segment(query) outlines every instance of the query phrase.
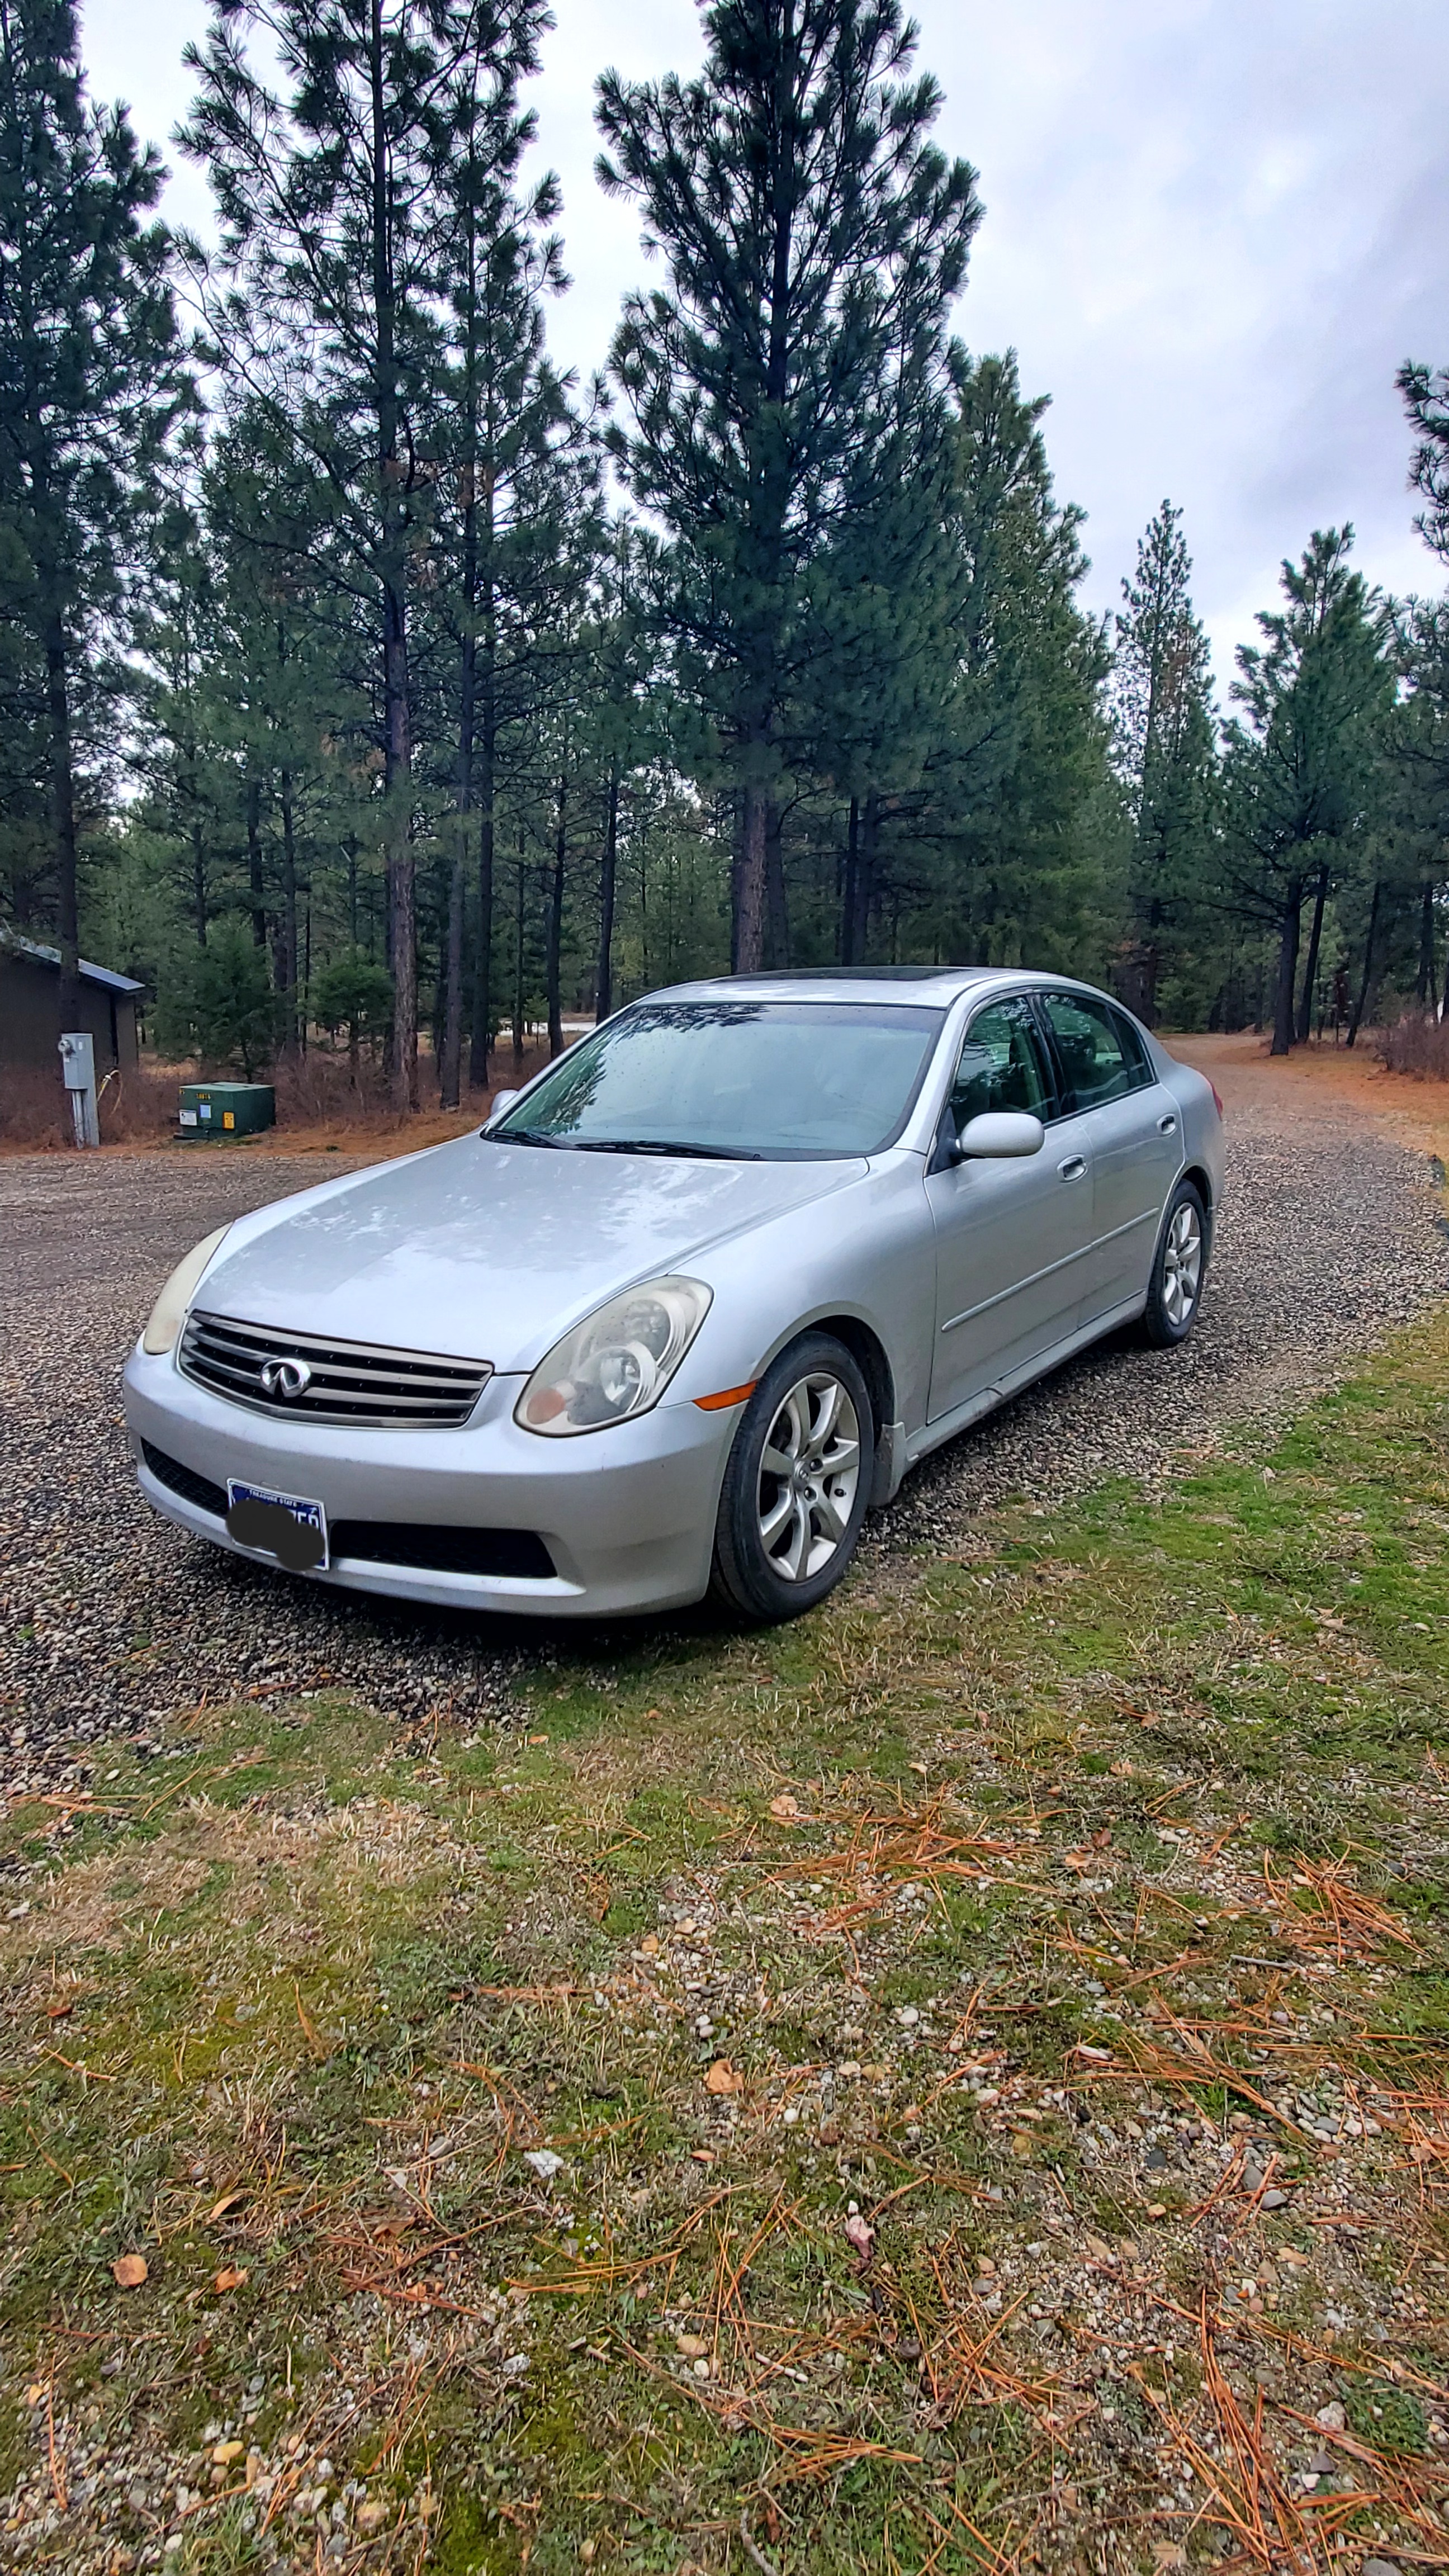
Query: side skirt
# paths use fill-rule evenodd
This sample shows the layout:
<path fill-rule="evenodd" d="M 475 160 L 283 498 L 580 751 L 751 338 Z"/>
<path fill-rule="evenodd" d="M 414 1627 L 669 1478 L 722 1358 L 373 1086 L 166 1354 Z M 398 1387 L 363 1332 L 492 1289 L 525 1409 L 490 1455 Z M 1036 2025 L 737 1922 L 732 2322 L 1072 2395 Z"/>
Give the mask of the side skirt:
<path fill-rule="evenodd" d="M 905 1439 L 902 1473 L 1029 1385 L 1054 1370 L 1092 1343 L 1143 1315 L 1146 1296 L 1137 1296 L 1103 1313 L 1056 1344 L 1003 1377 L 999 1384 L 983 1389 L 950 1412 L 926 1424 Z"/>

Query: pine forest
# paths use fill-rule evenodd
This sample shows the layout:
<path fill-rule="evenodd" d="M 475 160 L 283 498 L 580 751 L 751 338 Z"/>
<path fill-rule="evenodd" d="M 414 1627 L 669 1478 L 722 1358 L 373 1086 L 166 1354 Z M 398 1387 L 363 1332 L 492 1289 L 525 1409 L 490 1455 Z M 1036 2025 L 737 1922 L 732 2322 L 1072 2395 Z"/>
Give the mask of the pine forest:
<path fill-rule="evenodd" d="M 1219 693 L 1193 599 L 1189 528 L 1171 497 L 1152 511 L 1111 619 L 1087 612 L 1083 514 L 1053 486 L 1047 390 L 1024 380 L 1014 351 L 968 348 L 970 255 L 983 215 L 974 171 L 935 140 L 941 97 L 897 0 L 714 0 L 699 75 L 638 84 L 602 68 L 594 91 L 601 185 L 631 208 L 647 248 L 597 381 L 577 381 L 550 358 L 550 314 L 569 291 L 565 207 L 532 155 L 544 0 L 218 0 L 187 62 L 192 105 L 167 150 L 205 174 L 215 215 L 205 243 L 162 223 L 162 152 L 88 89 L 70 0 L 0 0 L 0 928 L 60 949 L 63 1026 L 83 954 L 140 978 L 156 1058 L 244 1075 L 314 1057 L 397 1114 L 464 1105 L 527 1053 L 654 986 L 733 969 L 976 961 L 1083 973 L 1163 1028 L 1262 1028 L 1279 1054 L 1321 1032 L 1438 1022 L 1449 916 L 1449 488 L 1449 375 L 1431 352 L 1401 368 L 1406 501 L 1424 539 L 1425 595 L 1384 597 L 1355 566 L 1353 527 L 1307 528 Z"/>

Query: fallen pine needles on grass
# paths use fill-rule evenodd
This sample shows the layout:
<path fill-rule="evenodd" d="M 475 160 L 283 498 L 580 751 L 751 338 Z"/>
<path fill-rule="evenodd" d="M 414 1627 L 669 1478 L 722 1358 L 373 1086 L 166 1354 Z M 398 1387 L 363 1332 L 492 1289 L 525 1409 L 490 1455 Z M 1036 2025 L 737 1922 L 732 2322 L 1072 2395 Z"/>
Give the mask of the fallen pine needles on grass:
<path fill-rule="evenodd" d="M 1261 1454 L 1203 1460 L 1155 1496 L 1109 1486 L 1061 1511 L 1002 1511 L 953 1562 L 876 1563 L 812 1620 L 763 1639 L 565 1640 L 506 1726 L 468 1734 L 444 1705 L 402 1725 L 336 1695 L 178 1710 L 143 1753 L 116 1742 L 5 1818 L 0 2160 L 9 2236 L 0 2288 L 0 2562 L 90 2576 L 413 2571 L 769 2569 L 771 2576 L 1087 2576 L 1188 2567 L 1342 2576 L 1449 2565 L 1449 1929 L 1446 1925 L 1449 1452 L 1441 1425 L 1449 1323 L 1425 1325 Z"/>

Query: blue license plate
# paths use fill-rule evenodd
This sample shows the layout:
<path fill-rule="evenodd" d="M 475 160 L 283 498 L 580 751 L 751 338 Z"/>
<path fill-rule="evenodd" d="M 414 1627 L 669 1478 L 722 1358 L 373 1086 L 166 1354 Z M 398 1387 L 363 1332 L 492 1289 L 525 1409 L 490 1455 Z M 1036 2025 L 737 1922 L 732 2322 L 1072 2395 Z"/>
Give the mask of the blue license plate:
<path fill-rule="evenodd" d="M 294 1570 L 321 1570 L 329 1566 L 326 1509 L 320 1501 L 292 1496 L 229 1477 L 227 1528 L 240 1543 L 276 1557 Z M 295 1542 L 290 1540 L 285 1521 L 289 1520 L 301 1535 Z"/>

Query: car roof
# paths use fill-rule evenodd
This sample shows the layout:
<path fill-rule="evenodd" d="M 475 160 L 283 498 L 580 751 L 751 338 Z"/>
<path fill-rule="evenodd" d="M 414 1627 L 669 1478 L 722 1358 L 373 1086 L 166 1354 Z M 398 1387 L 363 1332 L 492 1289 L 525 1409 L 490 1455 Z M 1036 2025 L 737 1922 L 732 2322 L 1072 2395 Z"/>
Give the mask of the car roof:
<path fill-rule="evenodd" d="M 913 999 L 947 1004 L 961 992 L 981 984 L 1019 980 L 1017 973 L 977 966 L 832 967 L 765 972 L 697 980 L 652 993 L 640 999 L 766 998 L 862 1002 Z"/>

